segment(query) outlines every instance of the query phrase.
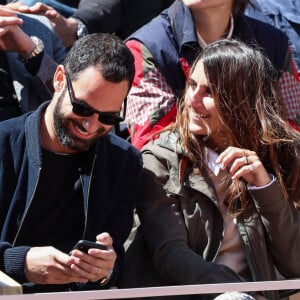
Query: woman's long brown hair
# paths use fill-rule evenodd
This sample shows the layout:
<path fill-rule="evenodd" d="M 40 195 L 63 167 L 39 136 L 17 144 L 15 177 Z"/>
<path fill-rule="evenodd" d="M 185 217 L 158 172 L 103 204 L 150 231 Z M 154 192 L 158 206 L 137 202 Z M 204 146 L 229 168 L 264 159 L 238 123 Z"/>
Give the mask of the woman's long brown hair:
<path fill-rule="evenodd" d="M 280 185 L 284 195 L 300 207 L 300 134 L 291 128 L 284 119 L 284 110 L 278 88 L 277 75 L 275 70 L 268 58 L 262 54 L 259 49 L 248 46 L 239 41 L 223 39 L 209 45 L 196 60 L 191 69 L 191 73 L 200 59 L 203 63 L 205 72 L 213 95 L 216 100 L 218 112 L 225 132 L 227 145 L 238 147 L 255 151 L 264 165 L 267 171 L 275 175 Z M 203 166 L 203 148 L 210 140 L 205 141 L 189 131 L 189 117 L 184 98 L 178 110 L 176 123 L 170 129 L 179 133 L 180 142 L 194 164 L 201 170 Z M 230 211 L 236 214 L 244 212 L 247 208 L 249 198 L 247 194 L 246 181 L 242 180 L 229 182 L 226 203 Z M 237 213 L 236 207 L 240 208 Z"/>

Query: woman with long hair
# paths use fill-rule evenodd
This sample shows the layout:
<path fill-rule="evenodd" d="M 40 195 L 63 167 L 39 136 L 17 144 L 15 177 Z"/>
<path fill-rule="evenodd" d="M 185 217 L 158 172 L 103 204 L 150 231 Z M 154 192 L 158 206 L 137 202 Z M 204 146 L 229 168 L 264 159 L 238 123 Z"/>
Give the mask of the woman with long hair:
<path fill-rule="evenodd" d="M 300 199 L 300 134 L 284 122 L 284 111 L 277 83 L 276 72 L 269 59 L 256 48 L 235 40 L 222 39 L 207 46 L 195 61 L 189 74 L 183 99 L 180 104 L 175 122 L 158 135 L 143 148 L 144 171 L 143 182 L 137 210 L 141 223 L 139 230 L 127 253 L 122 287 L 196 284 L 275 280 L 279 274 L 285 278 L 300 277 L 300 215 L 298 210 Z M 256 299 L 280 299 L 277 291 L 261 291 L 251 295 Z M 210 299 L 210 295 L 184 296 L 184 299 Z"/>

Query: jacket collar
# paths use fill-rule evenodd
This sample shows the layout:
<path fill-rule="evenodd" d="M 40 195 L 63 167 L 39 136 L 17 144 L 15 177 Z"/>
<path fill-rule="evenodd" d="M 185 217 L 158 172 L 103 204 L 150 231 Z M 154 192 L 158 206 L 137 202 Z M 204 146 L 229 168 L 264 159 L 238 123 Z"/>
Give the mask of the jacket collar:
<path fill-rule="evenodd" d="M 169 18 L 173 33 L 178 44 L 179 48 L 180 55 L 183 57 L 191 64 L 194 58 L 194 53 L 200 49 L 197 36 L 194 26 L 193 18 L 191 13 L 189 9 L 180 1 L 175 1 L 170 7 L 167 11 L 168 17 Z"/>
<path fill-rule="evenodd" d="M 180 155 L 184 155 L 185 154 L 183 149 L 181 146 L 179 141 L 178 140 L 178 136 L 176 133 L 167 131 L 166 132 L 162 132 L 159 136 L 157 143 L 160 147 L 167 149 L 176 153 Z"/>
<path fill-rule="evenodd" d="M 25 132 L 27 147 L 28 155 L 33 165 L 37 167 L 41 167 L 42 163 L 42 158 L 40 140 L 40 123 L 42 112 L 45 110 L 49 103 L 49 101 L 42 103 L 35 111 L 28 115 L 28 116 L 25 122 Z"/>
<path fill-rule="evenodd" d="M 166 132 L 161 133 L 157 141 L 158 146 L 169 150 L 176 153 L 178 155 L 182 157 L 178 160 L 178 166 L 175 159 L 173 162 L 177 170 L 171 177 L 170 175 L 170 180 L 166 183 L 165 188 L 170 192 L 177 194 L 181 194 L 182 190 L 182 184 L 180 181 L 186 176 L 183 174 L 188 174 L 185 179 L 188 184 L 191 188 L 199 191 L 204 194 L 209 198 L 217 205 L 217 200 L 213 185 L 205 169 L 199 174 L 195 174 L 193 171 L 193 167 L 188 161 L 185 165 L 187 170 L 181 170 L 182 163 L 181 163 L 184 159 L 188 159 L 187 153 L 185 153 L 178 140 L 178 135 L 175 133 L 166 131 Z M 175 174 L 177 180 L 174 180 L 173 176 Z"/>
<path fill-rule="evenodd" d="M 179 46 L 180 52 L 185 44 L 191 44 L 195 43 L 198 44 L 197 40 L 197 36 L 196 32 L 194 28 L 194 24 L 192 15 L 188 7 L 187 7 L 180 1 L 176 2 L 170 7 L 168 11 L 168 15 L 174 34 Z"/>

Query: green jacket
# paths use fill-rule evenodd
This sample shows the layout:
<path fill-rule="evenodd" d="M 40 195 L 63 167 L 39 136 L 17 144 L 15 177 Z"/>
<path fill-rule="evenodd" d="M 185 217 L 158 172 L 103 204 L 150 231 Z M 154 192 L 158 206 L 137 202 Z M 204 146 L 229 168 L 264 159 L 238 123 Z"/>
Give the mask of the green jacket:
<path fill-rule="evenodd" d="M 204 170 L 199 174 L 194 174 L 190 163 L 183 167 L 183 154 L 179 146 L 176 147 L 176 136 L 164 133 L 160 138 L 150 143 L 142 150 L 145 171 L 137 211 L 142 224 L 135 239 L 128 250 L 122 280 L 122 287 L 140 287 L 166 285 L 180 285 L 237 282 L 245 280 L 228 267 L 214 262 L 223 238 L 224 229 L 222 216 L 219 211 L 213 184 Z M 260 189 L 250 191 L 252 205 L 248 212 L 237 219 L 238 228 L 243 242 L 252 280 L 257 281 L 276 280 L 275 266 L 285 278 L 295 278 L 300 276 L 300 262 L 299 258 L 300 244 L 300 213 L 284 198 L 276 180 L 270 186 Z M 265 292 L 266 299 L 278 299 L 278 292 Z M 203 299 L 199 296 L 184 296 L 179 299 Z M 208 295 L 204 295 L 204 299 L 209 299 Z"/>

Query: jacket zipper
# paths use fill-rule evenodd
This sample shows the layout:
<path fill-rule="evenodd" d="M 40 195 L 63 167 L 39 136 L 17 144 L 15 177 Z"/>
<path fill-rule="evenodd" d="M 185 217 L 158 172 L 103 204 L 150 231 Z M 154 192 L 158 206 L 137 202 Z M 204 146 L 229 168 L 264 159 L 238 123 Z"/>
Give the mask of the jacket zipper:
<path fill-rule="evenodd" d="M 214 256 L 211 261 L 214 262 L 217 257 L 218 254 L 221 247 L 222 243 L 224 239 L 225 230 L 224 221 L 222 223 L 222 238 L 219 243 L 217 250 Z M 220 218 L 223 219 L 223 218 L 217 205 L 214 200 L 213 200 L 199 190 L 193 189 L 200 193 L 205 197 L 209 200 L 208 201 L 212 202 L 215 207 L 220 215 Z M 181 183 L 185 186 L 187 186 L 186 182 Z M 188 228 L 186 223 L 185 221 L 185 225 L 188 231 Z M 216 198 L 216 194 L 215 192 L 215 196 Z"/>
<path fill-rule="evenodd" d="M 89 202 L 90 187 L 92 179 L 93 172 L 97 156 L 98 155 L 95 155 L 93 161 L 92 167 L 91 170 L 91 174 L 88 186 L 87 195 L 87 203 L 86 208 L 84 213 L 85 215 L 84 228 L 82 238 L 84 238 L 86 233 L 87 222 L 87 218 Z M 84 190 L 84 182 L 83 177 L 84 176 L 80 175 L 80 179 Z"/>
<path fill-rule="evenodd" d="M 251 248 L 250 239 L 249 241 L 248 233 L 245 227 L 244 222 L 240 219 L 242 218 L 238 218 L 237 227 L 238 225 L 239 232 L 242 239 L 244 243 L 245 247 L 245 253 L 250 271 L 253 279 L 253 281 L 258 281 L 260 280 L 257 269 L 256 264 L 256 262 L 253 256 L 252 252 L 250 248 Z"/>
<path fill-rule="evenodd" d="M 40 178 L 41 168 L 39 168 L 37 179 L 35 185 L 34 190 L 32 194 L 31 198 L 27 207 L 24 214 L 23 215 L 20 225 L 16 234 L 14 240 L 12 244 L 12 246 L 15 246 L 17 239 L 21 230 L 26 216 L 33 200 L 38 184 Z"/>
<path fill-rule="evenodd" d="M 222 237 L 221 241 L 220 241 L 215 255 L 212 260 L 213 263 L 215 261 L 217 257 L 223 241 L 224 239 L 225 232 L 224 219 L 222 223 L 223 230 L 222 228 Z M 214 202 L 214 204 L 218 210 L 220 209 L 218 208 L 216 204 Z M 221 216 L 219 216 L 223 219 L 223 218 L 220 212 L 220 210 L 219 212 Z"/>

